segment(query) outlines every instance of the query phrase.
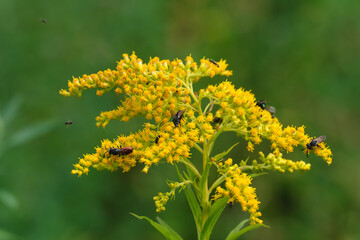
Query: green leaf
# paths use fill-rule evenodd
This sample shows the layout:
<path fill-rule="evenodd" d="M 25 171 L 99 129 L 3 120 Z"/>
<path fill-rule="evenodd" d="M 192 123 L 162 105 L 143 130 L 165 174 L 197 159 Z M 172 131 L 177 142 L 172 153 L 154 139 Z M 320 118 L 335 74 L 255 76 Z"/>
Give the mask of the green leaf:
<path fill-rule="evenodd" d="M 197 228 L 201 227 L 200 226 L 199 224 L 200 222 L 201 214 L 201 210 L 199 204 L 195 195 L 191 187 L 191 186 L 188 185 L 184 190 L 185 194 L 191 210 L 193 214 L 194 218 Z"/>
<path fill-rule="evenodd" d="M 245 233 L 261 227 L 265 227 L 270 228 L 270 227 L 264 224 L 262 224 L 250 225 L 244 228 L 242 228 L 243 226 L 242 226 L 238 229 L 242 229 L 241 230 L 237 232 L 230 235 L 237 227 L 245 221 L 242 221 L 234 230 L 230 232 L 230 233 L 226 239 L 227 240 L 235 240 Z M 242 224 L 244 225 L 246 223 Z"/>
<path fill-rule="evenodd" d="M 3 229 L 0 229 L 0 240 L 16 240 L 20 239 L 19 237 L 14 234 Z"/>
<path fill-rule="evenodd" d="M 133 213 L 129 213 L 132 215 L 137 218 L 142 220 L 143 219 L 147 220 L 150 224 L 156 228 L 166 239 L 171 240 L 180 240 L 182 239 L 174 230 L 170 231 L 165 227 L 162 225 L 156 222 L 145 216 L 139 216 Z M 168 226 L 167 223 L 166 225 Z M 163 220 L 162 222 L 164 222 Z M 174 233 L 176 234 L 173 234 Z"/>
<path fill-rule="evenodd" d="M 246 219 L 242 221 L 228 234 L 228 235 L 226 239 L 227 240 L 232 239 L 230 238 L 238 232 L 238 231 L 244 227 L 244 225 L 250 221 L 249 219 Z"/>
<path fill-rule="evenodd" d="M 17 209 L 19 204 L 18 201 L 18 199 L 11 193 L 5 190 L 0 189 L 0 202 L 1 202 L 6 206 L 11 209 Z"/>
<path fill-rule="evenodd" d="M 13 134 L 10 138 L 8 142 L 8 148 L 17 146 L 23 144 L 32 140 L 40 136 L 45 134 L 54 129 L 57 124 L 58 123 L 54 120 L 47 120 L 49 121 L 38 123 L 36 123 L 25 128 Z"/>
<path fill-rule="evenodd" d="M 163 220 L 159 217 L 156 217 L 157 220 L 160 224 L 162 226 L 168 230 L 173 236 L 177 236 L 178 237 L 173 239 L 180 239 L 178 240 L 182 239 L 178 233 L 174 230 Z"/>
<path fill-rule="evenodd" d="M 187 199 L 189 205 L 194 217 L 195 222 L 198 232 L 199 232 L 200 227 L 201 211 L 199 204 L 195 195 L 191 187 L 192 186 L 187 185 L 184 189 L 185 195 Z M 176 169 L 178 174 L 179 180 L 183 181 L 185 180 L 183 176 L 181 174 L 177 165 L 175 164 Z"/>
<path fill-rule="evenodd" d="M 11 121 L 14 120 L 17 115 L 19 111 L 19 109 L 23 101 L 23 98 L 19 96 L 14 96 L 7 104 L 4 108 L 2 112 L 2 116 L 4 121 L 7 123 L 13 122 Z"/>
<path fill-rule="evenodd" d="M 239 144 L 240 143 L 237 143 L 232 146 L 226 151 L 218 154 L 214 156 L 214 160 L 217 161 L 221 160 L 222 158 L 228 154 L 229 154 L 229 153 L 235 146 Z"/>
<path fill-rule="evenodd" d="M 213 205 L 211 207 L 208 219 L 206 221 L 202 230 L 202 238 L 207 239 L 209 239 L 211 235 L 213 229 L 215 225 L 223 210 L 226 206 L 229 198 L 225 197 L 215 201 Z"/>

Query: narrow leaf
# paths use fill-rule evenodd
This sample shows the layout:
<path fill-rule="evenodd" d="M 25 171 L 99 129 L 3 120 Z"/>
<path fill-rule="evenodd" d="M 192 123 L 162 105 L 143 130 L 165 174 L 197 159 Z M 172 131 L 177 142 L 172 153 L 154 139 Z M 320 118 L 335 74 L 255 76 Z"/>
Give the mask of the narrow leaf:
<path fill-rule="evenodd" d="M 228 234 L 228 235 L 226 239 L 227 240 L 232 239 L 230 238 L 234 235 L 240 230 L 244 227 L 244 225 L 250 221 L 249 219 L 246 219 L 242 221 Z"/>
<path fill-rule="evenodd" d="M 240 231 L 235 234 L 231 235 L 233 236 L 227 238 L 226 240 L 235 240 L 245 233 L 249 231 L 251 231 L 260 227 L 265 227 L 269 228 L 270 227 L 264 224 L 258 224 L 256 225 L 250 225 L 246 227 L 241 229 Z"/>
<path fill-rule="evenodd" d="M 54 120 L 47 120 L 49 121 L 38 123 L 36 123 L 25 128 L 13 134 L 10 138 L 8 147 L 14 147 L 23 144 L 32 140 L 40 136 L 45 134 L 54 129 L 56 125 L 56 121 Z"/>
<path fill-rule="evenodd" d="M 7 104 L 4 108 L 2 112 L 2 116 L 4 120 L 6 123 L 10 123 L 17 115 L 19 111 L 19 109 L 23 101 L 23 98 L 19 96 L 14 96 Z"/>
<path fill-rule="evenodd" d="M 185 195 L 189 204 L 191 210 L 193 214 L 194 218 L 197 227 L 198 229 L 200 221 L 201 215 L 201 210 L 199 204 L 195 195 L 191 187 L 192 186 L 186 186 L 185 190 L 184 188 Z"/>
<path fill-rule="evenodd" d="M 202 237 L 204 237 L 204 239 L 209 239 L 211 235 L 213 229 L 215 225 L 223 210 L 226 206 L 229 198 L 225 197 L 215 201 L 210 210 L 209 216 L 204 225 L 202 232 Z"/>
<path fill-rule="evenodd" d="M 142 220 L 144 219 L 146 220 L 162 234 L 166 239 L 171 240 L 178 240 L 182 238 L 178 238 L 179 236 L 177 235 L 175 236 L 164 227 L 158 223 L 145 216 L 139 216 L 133 213 L 129 213 L 132 215 L 137 218 Z"/>
<path fill-rule="evenodd" d="M 156 218 L 160 225 L 164 227 L 166 229 L 175 237 L 177 237 L 173 239 L 183 240 L 182 239 L 178 233 L 174 230 L 163 220 L 160 217 L 156 217 Z"/>
<path fill-rule="evenodd" d="M 5 190 L 1 189 L 0 190 L 0 202 L 1 202 L 6 206 L 11 209 L 17 209 L 19 204 L 18 201 L 18 199 L 11 193 Z"/>
<path fill-rule="evenodd" d="M 214 156 L 214 160 L 217 161 L 219 161 L 220 160 L 228 154 L 229 154 L 229 153 L 235 146 L 239 144 L 240 143 L 237 143 L 232 146 L 226 151 L 218 154 Z"/>
<path fill-rule="evenodd" d="M 8 230 L 0 229 L 0 240 L 16 240 L 20 239 L 19 237 L 12 233 L 7 231 Z"/>

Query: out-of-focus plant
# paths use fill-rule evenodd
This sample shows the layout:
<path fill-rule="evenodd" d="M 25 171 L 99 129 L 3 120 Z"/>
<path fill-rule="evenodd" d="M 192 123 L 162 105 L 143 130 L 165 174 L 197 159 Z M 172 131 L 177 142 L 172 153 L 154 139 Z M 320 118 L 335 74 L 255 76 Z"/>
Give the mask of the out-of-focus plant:
<path fill-rule="evenodd" d="M 154 198 L 157 213 L 164 211 L 166 202 L 175 196 L 177 190 L 183 190 L 185 194 L 193 214 L 199 239 L 210 239 L 213 228 L 226 205 L 239 203 L 244 211 L 249 212 L 249 218 L 242 221 L 229 233 L 226 239 L 236 239 L 249 230 L 264 226 L 259 209 L 260 202 L 251 183 L 252 179 L 269 171 L 292 172 L 296 170 L 305 171 L 310 170 L 310 164 L 303 161 L 294 161 L 283 157 L 283 152 L 292 153 L 295 147 L 300 146 L 308 151 L 307 145 L 312 140 L 305 132 L 305 127 L 284 126 L 263 106 L 264 102 L 257 101 L 252 93 L 241 88 L 237 89 L 228 81 L 194 92 L 193 85 L 202 78 L 218 75 L 230 76 L 232 72 L 227 69 L 226 60 L 217 61 L 202 58 L 199 65 L 189 55 L 184 62 L 178 59 L 172 61 L 160 59 L 156 57 L 145 63 L 133 53 L 131 56 L 124 54 L 123 59 L 119 61 L 115 70 L 100 71 L 96 74 L 86 75 L 68 82 L 68 90 L 61 90 L 60 93 L 65 96 L 80 96 L 85 89 L 97 89 L 96 95 L 100 96 L 113 89 L 116 94 L 124 94 L 125 98 L 117 109 L 101 113 L 97 118 L 97 126 L 105 127 L 112 120 L 117 119 L 126 122 L 137 116 L 144 116 L 148 120 L 140 131 L 127 136 L 121 135 L 112 141 L 104 138 L 93 154 L 86 154 L 75 164 L 72 173 L 77 175 L 88 174 L 90 167 L 100 170 L 116 171 L 120 168 L 125 173 L 137 164 L 143 164 L 143 172 L 147 173 L 152 165 L 164 162 L 172 164 L 177 170 L 178 180 L 167 181 L 171 191 L 157 194 Z M 218 154 L 214 154 L 212 150 L 219 136 L 225 132 L 235 132 L 247 145 L 247 151 L 253 152 L 256 146 L 266 139 L 272 144 L 269 153 L 258 152 L 259 158 L 250 162 L 246 160 L 228 158 L 227 156 L 237 143 Z M 159 218 L 158 223 L 146 217 L 132 214 L 138 218 L 148 220 L 166 239 L 183 239 L 169 225 Z M 327 164 L 331 164 L 332 154 L 326 143 L 322 142 L 311 148 L 313 152 L 324 159 Z M 209 175 L 212 168 L 217 169 L 217 178 L 209 183 Z M 202 155 L 202 159 L 191 159 L 191 150 L 196 150 Z M 199 161 L 203 164 L 199 170 L 194 163 Z"/>
<path fill-rule="evenodd" d="M 23 127 L 18 130 L 13 131 L 14 123 L 21 113 L 20 109 L 23 99 L 18 96 L 14 96 L 3 108 L 0 112 L 0 165 L 3 161 L 2 157 L 4 153 L 29 142 L 47 133 L 55 128 L 57 124 L 55 120 L 49 120 L 41 122 L 30 124 Z M 18 198 L 12 193 L 6 189 L 0 188 L 0 204 L 2 204 L 8 208 L 14 210 L 18 208 L 19 204 Z M 0 239 L 18 239 L 17 236 L 3 229 L 0 229 Z M 3 169 L 1 167 L 1 172 Z"/>

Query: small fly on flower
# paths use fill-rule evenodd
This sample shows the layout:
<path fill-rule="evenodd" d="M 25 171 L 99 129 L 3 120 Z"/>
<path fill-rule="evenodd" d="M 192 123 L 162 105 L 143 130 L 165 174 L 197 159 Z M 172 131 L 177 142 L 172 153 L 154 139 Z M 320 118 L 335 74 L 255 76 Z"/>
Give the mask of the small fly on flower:
<path fill-rule="evenodd" d="M 320 136 L 316 138 L 315 138 L 310 141 L 310 143 L 307 143 L 306 145 L 306 152 L 308 158 L 309 153 L 314 147 L 318 147 L 320 143 L 325 141 L 326 140 L 326 136 Z M 305 148 L 303 149 L 304 151 L 305 149 Z"/>
<path fill-rule="evenodd" d="M 215 117 L 212 122 L 212 123 L 217 124 L 218 123 L 222 123 L 222 118 L 216 117 Z"/>
<path fill-rule="evenodd" d="M 209 60 L 209 61 L 218 67 L 219 67 L 218 63 L 214 60 L 212 59 Z"/>
<path fill-rule="evenodd" d="M 262 101 L 258 101 L 257 100 L 256 105 L 260 107 L 261 109 L 266 110 L 271 114 L 272 118 L 276 117 L 275 116 L 276 108 L 272 106 L 267 105 L 265 100 L 260 100 Z"/>
<path fill-rule="evenodd" d="M 229 202 L 227 203 L 229 204 L 227 204 L 229 208 L 232 208 L 233 204 L 233 202 L 231 201 Z"/>
<path fill-rule="evenodd" d="M 158 135 L 155 140 L 155 144 L 158 144 L 158 142 L 161 137 L 162 136 Z"/>
<path fill-rule="evenodd" d="M 180 123 L 182 118 L 183 118 L 184 112 L 185 114 L 186 109 L 182 110 L 180 110 L 175 114 L 173 114 L 173 120 L 172 120 L 174 124 L 175 127 L 178 127 Z"/>
<path fill-rule="evenodd" d="M 120 156 L 124 155 L 128 155 L 134 151 L 133 147 L 126 147 L 122 148 L 118 147 L 119 148 L 114 148 L 110 147 L 108 151 L 109 155 L 116 155 Z"/>

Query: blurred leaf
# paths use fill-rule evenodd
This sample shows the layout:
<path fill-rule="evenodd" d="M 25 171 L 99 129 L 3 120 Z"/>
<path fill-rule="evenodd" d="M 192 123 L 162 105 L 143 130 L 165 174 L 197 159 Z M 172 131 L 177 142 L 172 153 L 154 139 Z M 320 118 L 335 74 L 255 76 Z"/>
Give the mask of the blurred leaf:
<path fill-rule="evenodd" d="M 239 144 L 240 143 L 237 143 L 232 146 L 226 151 L 218 154 L 214 156 L 215 161 L 217 161 L 221 159 L 228 154 L 229 154 L 229 153 L 235 146 Z"/>
<path fill-rule="evenodd" d="M 198 230 L 199 230 L 200 226 L 201 210 L 199 204 L 195 195 L 191 187 L 192 186 L 187 185 L 184 189 L 185 194 L 189 205 L 194 217 L 195 223 Z M 175 166 L 180 180 L 184 181 L 185 180 L 180 173 L 179 169 L 178 168 L 176 164 Z"/>
<path fill-rule="evenodd" d="M 129 213 L 139 219 L 144 219 L 146 220 L 160 232 L 166 239 L 171 240 L 180 240 L 182 239 L 176 232 L 171 229 L 172 231 L 172 232 L 170 231 L 165 227 L 145 216 L 139 216 L 133 213 Z"/>
<path fill-rule="evenodd" d="M 239 230 L 240 228 L 241 230 L 235 233 L 231 235 L 230 235 L 238 226 L 244 222 L 244 221 L 240 223 L 229 235 L 226 239 L 227 240 L 234 240 L 238 238 L 245 233 L 249 231 L 251 231 L 260 227 L 265 227 L 270 228 L 269 226 L 262 224 L 250 225 L 244 228 L 242 228 L 242 230 L 241 228 L 242 226 L 239 228 Z"/>
<path fill-rule="evenodd" d="M 1 229 L 0 230 L 0 240 L 16 240 L 20 238 L 15 235 L 5 230 Z"/>
<path fill-rule="evenodd" d="M 242 221 L 228 234 L 228 235 L 226 239 L 227 240 L 231 239 L 231 237 L 235 235 L 238 231 L 244 227 L 244 225 L 250 221 L 249 219 L 246 219 Z"/>
<path fill-rule="evenodd" d="M 202 233 L 204 233 L 205 234 L 201 236 L 205 239 L 209 239 L 209 238 L 211 235 L 213 229 L 217 221 L 226 205 L 227 205 L 228 199 L 229 198 L 225 197 L 215 201 L 210 210 L 210 213 L 208 218 L 205 223 L 203 228 Z"/>
<path fill-rule="evenodd" d="M 174 239 L 182 239 L 179 234 L 175 231 L 163 220 L 159 217 L 156 217 L 157 220 L 161 225 L 162 226 L 168 230 L 173 236 L 177 236 L 178 237 Z"/>
<path fill-rule="evenodd" d="M 15 209 L 18 208 L 18 201 L 16 197 L 11 193 L 5 190 L 1 189 L 0 190 L 0 201 L 6 206 L 11 209 Z"/>
<path fill-rule="evenodd" d="M 9 123 L 15 118 L 18 113 L 20 107 L 23 101 L 23 98 L 19 96 L 14 96 L 7 104 L 4 108 L 2 112 L 2 116 L 5 123 Z"/>
<path fill-rule="evenodd" d="M 28 126 L 25 128 L 11 135 L 8 144 L 7 148 L 15 147 L 30 141 L 40 136 L 45 134 L 54 129 L 56 125 L 57 125 L 55 120 L 54 119 L 44 122 L 38 123 Z"/>

